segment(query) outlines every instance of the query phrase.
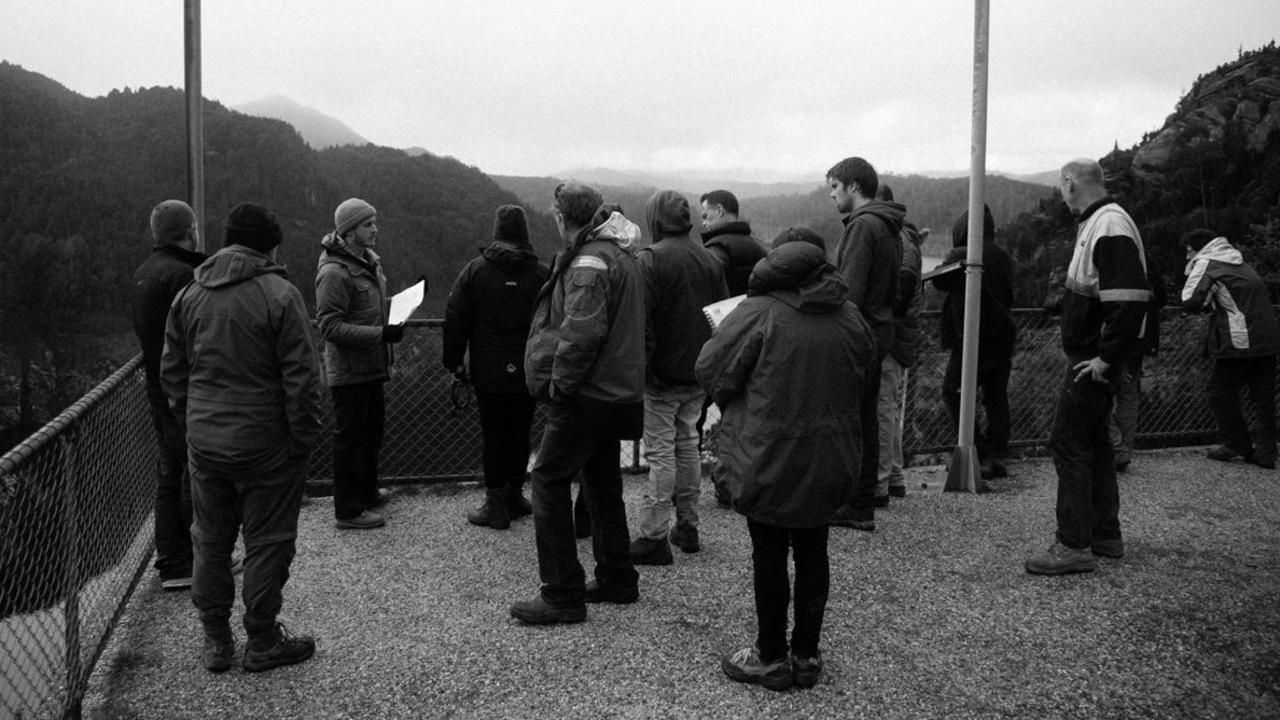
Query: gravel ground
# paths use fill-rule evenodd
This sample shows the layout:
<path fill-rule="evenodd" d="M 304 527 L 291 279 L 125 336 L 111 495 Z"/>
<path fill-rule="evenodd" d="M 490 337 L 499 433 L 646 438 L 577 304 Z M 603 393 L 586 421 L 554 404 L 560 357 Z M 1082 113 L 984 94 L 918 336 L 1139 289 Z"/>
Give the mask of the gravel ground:
<path fill-rule="evenodd" d="M 144 580 L 92 682 L 85 715 L 94 718 L 689 718 L 693 717 L 1066 718 L 1277 718 L 1280 710 L 1280 475 L 1248 465 L 1215 463 L 1189 450 L 1140 454 L 1120 481 L 1127 556 L 1087 575 L 1043 579 L 1023 572 L 1024 556 L 1051 543 L 1055 478 L 1048 460 L 1021 461 L 987 494 L 938 493 L 946 469 L 933 466 L 908 470 L 909 496 L 878 513 L 875 534 L 832 528 L 832 589 L 822 638 L 827 670 L 817 688 L 780 693 L 730 682 L 719 672 L 719 656 L 755 640 L 749 541 L 742 517 L 716 507 L 708 490 L 701 501 L 703 552 L 683 556 L 671 567 L 641 568 L 641 602 L 630 606 L 590 606 L 588 621 L 574 626 L 526 627 L 508 617 L 508 603 L 534 596 L 538 583 L 531 520 L 520 520 L 507 533 L 472 527 L 463 518 L 483 497 L 477 485 L 397 488 L 385 530 L 359 532 L 334 530 L 329 499 L 308 500 L 282 619 L 294 630 L 318 637 L 318 655 L 307 663 L 254 676 L 237 669 L 216 677 L 199 667 L 199 625 L 187 595 L 163 593 L 154 574 Z M 631 517 L 645 477 L 625 480 Z M 590 543 L 578 545 L 590 573 Z"/>

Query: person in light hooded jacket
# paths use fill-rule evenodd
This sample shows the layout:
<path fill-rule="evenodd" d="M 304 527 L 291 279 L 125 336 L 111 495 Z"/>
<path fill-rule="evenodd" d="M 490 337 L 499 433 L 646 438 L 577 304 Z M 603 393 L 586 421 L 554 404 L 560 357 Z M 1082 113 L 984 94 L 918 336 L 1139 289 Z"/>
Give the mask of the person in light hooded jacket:
<path fill-rule="evenodd" d="M 1187 279 L 1181 293 L 1182 305 L 1190 311 L 1211 313 L 1206 335 L 1206 352 L 1215 360 L 1207 394 L 1222 437 L 1222 444 L 1208 451 L 1208 458 L 1229 462 L 1237 457 L 1272 470 L 1276 463 L 1275 373 L 1277 356 L 1280 352 L 1280 324 L 1264 282 L 1227 239 L 1205 229 L 1197 229 L 1181 237 L 1188 259 L 1186 270 Z M 1251 437 L 1248 425 L 1241 411 L 1240 398 L 1242 386 L 1247 386 L 1257 421 L 1257 434 Z"/>
<path fill-rule="evenodd" d="M 879 373 L 878 352 L 871 327 L 847 297 L 847 286 L 825 258 L 821 236 L 806 228 L 792 228 L 775 239 L 773 251 L 755 267 L 750 278 L 748 297 L 729 314 L 702 349 L 694 368 L 700 383 L 722 409 L 718 460 L 736 511 L 746 516 L 751 539 L 758 632 L 756 644 L 722 658 L 722 670 L 732 679 L 782 690 L 794 684 L 812 688 L 822 670 L 819 636 L 829 590 L 828 525 L 835 510 L 849 500 L 862 467 L 863 440 L 877 430 L 864 425 L 860 409 L 871 375 Z M 787 564 L 788 547 L 795 563 L 794 602 L 795 623 L 789 646 L 786 634 L 790 587 Z"/>

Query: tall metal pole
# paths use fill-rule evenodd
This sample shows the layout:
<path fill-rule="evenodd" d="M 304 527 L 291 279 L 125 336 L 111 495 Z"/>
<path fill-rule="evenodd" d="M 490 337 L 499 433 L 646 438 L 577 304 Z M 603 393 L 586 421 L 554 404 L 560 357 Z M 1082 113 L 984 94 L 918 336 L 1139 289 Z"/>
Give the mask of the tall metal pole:
<path fill-rule="evenodd" d="M 958 438 L 948 471 L 946 489 L 977 492 L 982 486 L 974 437 L 977 362 L 978 358 L 984 231 L 984 209 L 989 33 L 989 0 L 975 0 L 974 59 L 974 74 L 967 246 L 963 344 Z"/>
<path fill-rule="evenodd" d="M 184 6 L 185 44 L 185 77 L 186 99 L 188 180 L 187 185 L 188 202 L 195 213 L 197 234 L 196 251 L 205 251 L 204 165 L 203 134 L 200 5 L 199 0 L 185 0 Z"/>

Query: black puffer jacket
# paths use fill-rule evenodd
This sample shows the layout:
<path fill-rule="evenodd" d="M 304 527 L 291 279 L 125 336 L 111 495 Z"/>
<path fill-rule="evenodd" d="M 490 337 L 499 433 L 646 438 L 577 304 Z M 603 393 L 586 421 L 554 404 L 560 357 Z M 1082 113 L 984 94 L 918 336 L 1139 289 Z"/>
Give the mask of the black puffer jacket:
<path fill-rule="evenodd" d="M 723 270 L 729 295 L 734 296 L 746 293 L 751 272 L 757 262 L 768 254 L 768 248 L 762 243 L 751 235 L 751 228 L 748 222 L 739 220 L 726 223 L 712 230 L 702 233 L 703 244 L 720 263 Z"/>

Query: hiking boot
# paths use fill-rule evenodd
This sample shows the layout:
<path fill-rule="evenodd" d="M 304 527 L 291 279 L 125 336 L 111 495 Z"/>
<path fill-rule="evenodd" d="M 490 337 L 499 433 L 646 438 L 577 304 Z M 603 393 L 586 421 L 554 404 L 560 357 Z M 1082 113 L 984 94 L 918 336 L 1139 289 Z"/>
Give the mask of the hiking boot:
<path fill-rule="evenodd" d="M 905 485 L 890 485 L 888 489 L 890 497 L 901 498 L 905 498 L 907 494 Z"/>
<path fill-rule="evenodd" d="M 267 636 L 252 639 L 247 643 L 242 661 L 243 669 L 247 672 L 261 672 L 282 666 L 300 663 L 313 656 L 315 649 L 315 640 L 309 636 L 292 636 L 282 623 L 277 622 Z"/>
<path fill-rule="evenodd" d="M 528 624 L 569 624 L 583 622 L 586 617 L 586 609 L 585 605 L 557 607 L 547 602 L 539 595 L 534 600 L 518 602 L 510 606 L 509 612 L 511 616 Z"/>
<path fill-rule="evenodd" d="M 637 538 L 631 542 L 629 549 L 630 559 L 634 565 L 671 565 L 673 561 L 670 545 L 665 537 L 657 538 Z"/>
<path fill-rule="evenodd" d="M 1205 453 L 1207 458 L 1224 462 L 1230 462 L 1237 457 L 1247 458 L 1252 453 L 1244 453 L 1238 452 L 1224 445 L 1220 445 L 1212 448 Z"/>
<path fill-rule="evenodd" d="M 355 517 L 349 518 L 337 518 L 335 521 L 335 526 L 340 529 L 373 529 L 385 526 L 385 518 L 380 514 L 365 510 Z"/>
<path fill-rule="evenodd" d="M 726 676 L 735 681 L 750 684 L 758 684 L 775 691 L 784 691 L 793 686 L 794 679 L 790 657 L 786 656 L 772 663 L 763 662 L 756 647 L 750 646 L 722 658 L 721 667 Z"/>
<path fill-rule="evenodd" d="M 202 665 L 208 672 L 221 673 L 230 669 L 233 663 L 233 658 L 235 651 L 235 639 L 228 628 L 225 633 L 205 634 L 202 652 Z"/>
<path fill-rule="evenodd" d="M 637 601 L 639 596 L 638 587 L 632 586 L 601 585 L 598 581 L 593 580 L 586 583 L 585 590 L 585 602 L 590 603 L 630 604 Z"/>
<path fill-rule="evenodd" d="M 1057 575 L 1090 572 L 1096 570 L 1097 564 L 1093 554 L 1087 550 L 1069 548 L 1056 541 L 1048 550 L 1043 553 L 1029 557 L 1025 563 L 1026 571 L 1033 574 L 1046 575 Z"/>
<path fill-rule="evenodd" d="M 523 496 L 521 484 L 509 484 L 507 487 L 507 509 L 508 517 L 513 520 L 532 515 L 533 511 L 530 501 Z"/>
<path fill-rule="evenodd" d="M 700 542 L 698 528 L 692 525 L 677 523 L 675 527 L 669 532 L 668 538 L 670 543 L 681 549 L 686 554 L 696 553 L 700 551 Z"/>
<path fill-rule="evenodd" d="M 845 504 L 837 509 L 830 520 L 829 525 L 845 527 L 867 532 L 872 532 L 876 529 L 873 510 L 855 511 L 851 505 Z"/>
<path fill-rule="evenodd" d="M 1091 549 L 1093 555 L 1112 559 L 1121 559 L 1124 555 L 1123 539 L 1117 538 L 1113 539 L 1095 539 L 1092 544 Z"/>
<path fill-rule="evenodd" d="M 474 525 L 500 530 L 510 529 L 511 524 L 507 504 L 507 493 L 504 488 L 486 489 L 486 501 L 476 510 L 468 513 L 467 518 L 468 522 Z"/>
<path fill-rule="evenodd" d="M 795 686 L 802 688 L 811 688 L 816 685 L 823 670 L 823 659 L 820 651 L 816 651 L 813 657 L 803 658 L 792 653 L 791 661 Z"/>

